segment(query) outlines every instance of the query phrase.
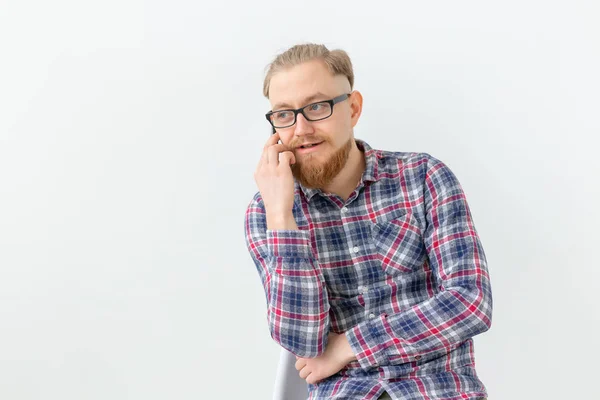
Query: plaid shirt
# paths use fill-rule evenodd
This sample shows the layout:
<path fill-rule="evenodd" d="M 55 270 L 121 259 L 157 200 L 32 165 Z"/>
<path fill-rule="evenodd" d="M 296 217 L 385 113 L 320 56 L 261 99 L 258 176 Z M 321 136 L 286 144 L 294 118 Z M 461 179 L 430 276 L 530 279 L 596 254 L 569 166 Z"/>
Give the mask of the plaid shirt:
<path fill-rule="evenodd" d="M 476 374 L 472 337 L 489 329 L 491 325 L 492 297 L 486 258 L 461 185 L 449 167 L 427 153 L 396 152 L 373 149 L 364 141 L 356 140 L 359 149 L 365 154 L 366 168 L 358 185 L 346 201 L 336 195 L 303 187 L 296 182 L 293 212 L 299 230 L 268 230 L 264 205 L 258 192 L 246 210 L 245 221 L 246 244 L 264 287 L 267 305 L 266 317 L 272 338 L 284 348 L 301 357 L 315 357 L 325 352 L 329 331 L 345 334 L 357 358 L 337 373 L 314 384 L 308 384 L 308 399 L 377 399 L 385 389 L 393 399 L 474 399 L 488 396 L 486 389 Z"/>

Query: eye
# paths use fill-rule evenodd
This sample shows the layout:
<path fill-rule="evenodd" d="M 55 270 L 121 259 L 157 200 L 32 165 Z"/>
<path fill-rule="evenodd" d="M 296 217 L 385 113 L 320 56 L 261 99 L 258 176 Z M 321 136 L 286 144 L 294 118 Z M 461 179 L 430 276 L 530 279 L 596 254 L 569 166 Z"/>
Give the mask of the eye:
<path fill-rule="evenodd" d="M 310 106 L 309 105 L 309 110 L 312 111 L 319 111 L 323 106 L 323 104 L 321 103 L 316 103 L 318 104 L 314 104 Z"/>

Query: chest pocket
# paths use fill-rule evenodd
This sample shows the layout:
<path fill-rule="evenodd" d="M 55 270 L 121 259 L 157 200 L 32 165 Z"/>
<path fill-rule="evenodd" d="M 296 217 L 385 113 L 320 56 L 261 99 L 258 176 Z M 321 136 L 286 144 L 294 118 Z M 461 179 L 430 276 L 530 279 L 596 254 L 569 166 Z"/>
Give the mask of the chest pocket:
<path fill-rule="evenodd" d="M 374 246 L 382 264 L 383 269 L 387 274 L 392 275 L 411 273 L 421 271 L 426 257 L 426 253 L 419 224 L 412 215 L 411 211 L 401 210 L 383 221 L 379 221 L 372 224 L 372 238 Z"/>

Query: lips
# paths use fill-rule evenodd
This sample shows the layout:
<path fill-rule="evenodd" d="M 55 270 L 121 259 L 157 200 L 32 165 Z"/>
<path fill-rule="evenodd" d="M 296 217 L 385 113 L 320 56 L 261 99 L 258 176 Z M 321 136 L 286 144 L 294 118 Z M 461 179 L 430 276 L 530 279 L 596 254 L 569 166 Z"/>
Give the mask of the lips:
<path fill-rule="evenodd" d="M 297 147 L 300 149 L 308 149 L 316 146 L 322 143 L 323 142 L 317 142 L 313 143 L 308 143 Z"/>

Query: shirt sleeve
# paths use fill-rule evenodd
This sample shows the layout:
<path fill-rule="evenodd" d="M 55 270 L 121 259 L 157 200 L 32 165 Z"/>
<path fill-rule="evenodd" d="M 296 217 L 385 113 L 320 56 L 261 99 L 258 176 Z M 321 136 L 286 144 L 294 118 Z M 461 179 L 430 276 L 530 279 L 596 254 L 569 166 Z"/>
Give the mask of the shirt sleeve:
<path fill-rule="evenodd" d="M 492 296 L 487 263 L 483 248 L 473 223 L 473 219 L 462 188 L 454 173 L 442 162 L 428 155 L 429 160 L 424 178 L 423 192 L 426 221 L 423 239 L 428 256 L 428 261 L 437 283 L 438 293 L 427 300 L 397 313 L 382 314 L 375 318 L 360 323 L 345 333 L 361 367 L 366 369 L 380 365 L 399 364 L 436 358 L 456 348 L 469 338 L 488 330 L 491 326 L 492 310 Z"/>
<path fill-rule="evenodd" d="M 312 250 L 309 230 L 267 230 L 266 217 L 263 203 L 255 198 L 247 208 L 245 219 L 245 235 L 247 248 L 259 274 L 265 293 L 267 305 L 266 315 L 271 336 L 274 341 L 297 356 L 308 358 L 316 357 L 324 352 L 326 348 L 330 326 L 328 297 L 324 278 Z"/>

